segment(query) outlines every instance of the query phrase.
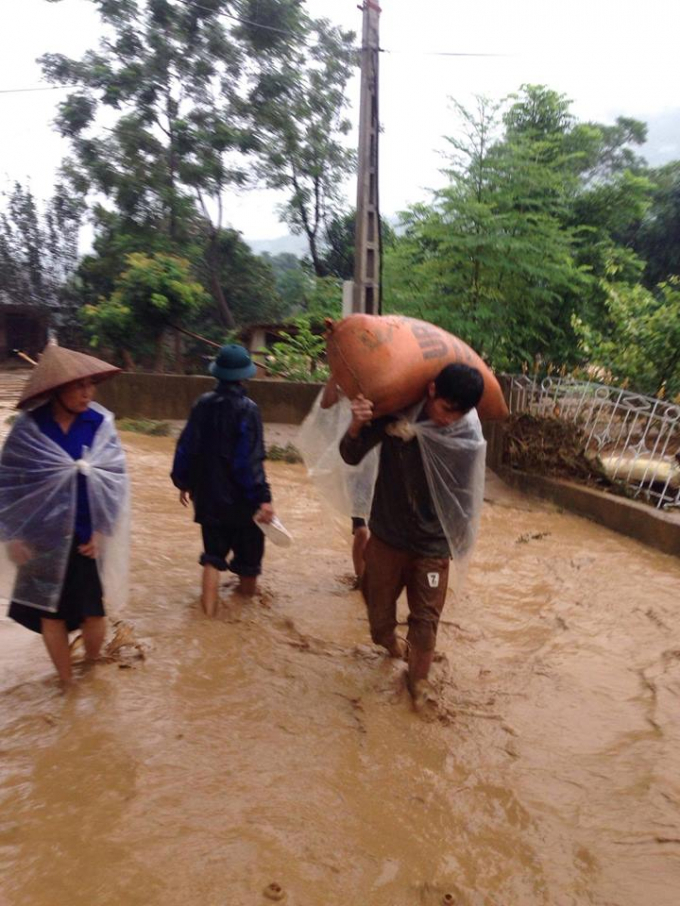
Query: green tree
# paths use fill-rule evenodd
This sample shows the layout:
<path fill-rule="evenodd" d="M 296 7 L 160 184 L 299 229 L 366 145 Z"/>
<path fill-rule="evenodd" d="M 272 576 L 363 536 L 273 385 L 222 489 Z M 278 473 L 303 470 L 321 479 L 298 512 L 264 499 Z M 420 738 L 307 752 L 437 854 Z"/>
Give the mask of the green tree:
<path fill-rule="evenodd" d="M 569 312 L 563 309 L 564 296 L 577 293 L 588 277 L 577 265 L 572 254 L 574 234 L 563 222 L 567 200 L 574 184 L 570 154 L 558 139 L 568 125 L 561 97 L 548 95 L 546 112 L 539 111 L 534 94 L 516 101 L 506 115 L 503 137 L 502 105 L 480 98 L 473 112 L 456 103 L 461 129 L 451 140 L 450 185 L 435 195 L 434 205 L 413 207 L 404 217 L 405 233 L 385 262 L 386 308 L 427 318 L 462 336 L 499 368 L 515 368 L 539 354 L 561 361 L 574 341 Z M 545 130 L 555 127 L 557 134 Z"/>
<path fill-rule="evenodd" d="M 342 315 L 342 281 L 336 277 L 315 277 L 312 290 L 306 298 L 304 312 L 310 319 L 312 324 L 319 325 L 327 318 L 339 319 Z"/>
<path fill-rule="evenodd" d="M 342 311 L 342 279 L 336 276 L 317 277 L 314 273 L 311 264 L 308 260 L 301 260 L 290 254 L 271 256 L 265 253 L 263 257 L 273 269 L 277 288 L 283 304 L 283 313 L 286 317 L 295 316 L 306 316 L 316 325 L 321 324 L 325 318 L 340 318 Z"/>
<path fill-rule="evenodd" d="M 270 263 L 253 254 L 236 230 L 220 229 L 208 241 L 205 230 L 198 228 L 185 245 L 186 255 L 198 280 L 205 286 L 212 286 L 212 271 L 207 259 L 209 243 L 216 250 L 219 269 L 217 276 L 221 294 L 233 315 L 235 322 L 240 325 L 257 321 L 278 320 L 289 314 L 289 307 L 279 293 Z M 151 234 L 146 240 L 144 235 L 126 233 L 117 214 L 108 212 L 100 221 L 100 227 L 95 238 L 93 253 L 83 257 L 78 272 L 82 299 L 85 304 L 95 303 L 101 297 L 110 298 L 128 255 L 137 252 L 163 254 L 172 254 L 172 246 L 162 233 Z M 215 320 L 214 305 L 204 308 L 192 323 L 183 325 L 207 336 L 221 338 L 225 332 L 223 324 Z"/>
<path fill-rule="evenodd" d="M 307 46 L 289 46 L 279 55 L 271 55 L 262 62 L 261 70 L 253 80 L 249 98 L 259 150 L 259 174 L 266 186 L 286 192 L 287 198 L 280 208 L 282 218 L 295 234 L 303 234 L 307 239 L 311 261 L 317 276 L 326 276 L 321 257 L 324 227 L 342 205 L 342 181 L 354 170 L 355 154 L 343 143 L 351 125 L 345 115 L 346 87 L 356 61 L 354 34 L 334 27 L 325 19 L 313 20 L 302 18 L 300 24 Z M 253 52 L 259 55 L 259 44 L 254 42 Z"/>
<path fill-rule="evenodd" d="M 623 384 L 643 393 L 680 398 L 680 280 L 675 278 L 659 285 L 654 293 L 639 285 L 631 286 L 624 283 L 605 283 L 609 321 L 605 329 L 594 327 L 576 319 L 575 325 L 582 349 L 589 363 L 600 366 L 608 371 L 613 382 Z"/>
<path fill-rule="evenodd" d="M 172 3 L 165 0 L 93 0 L 108 31 L 97 51 L 88 51 L 80 61 L 49 53 L 40 60 L 48 80 L 73 84 L 74 90 L 60 106 L 57 124 L 61 133 L 70 139 L 74 155 L 68 169 L 75 189 L 107 199 L 95 209 L 95 222 L 106 230 L 107 208 L 118 214 L 120 230 L 129 238 L 162 234 L 168 241 L 167 251 L 184 253 L 199 229 L 204 233 L 210 288 L 221 324 L 233 328 L 234 320 L 219 279 L 224 188 L 247 181 L 242 157 L 254 149 L 255 141 L 240 93 L 244 60 L 243 41 L 222 14 L 232 9 L 228 0 L 206 0 L 202 3 Z M 270 44 L 289 43 L 271 32 Z M 114 124 L 104 126 L 100 112 L 107 111 L 106 121 Z M 256 67 L 253 56 L 248 67 Z"/>
<path fill-rule="evenodd" d="M 132 363 L 131 351 L 147 353 L 151 344 L 155 350 L 154 370 L 163 370 L 164 346 L 169 328 L 195 316 L 207 303 L 208 297 L 202 286 L 193 278 L 188 261 L 170 255 L 133 253 L 126 257 L 127 266 L 116 282 L 115 289 L 110 298 L 100 300 L 97 304 L 85 306 L 83 313 L 84 321 L 90 333 L 92 346 L 111 346 L 130 368 Z"/>
<path fill-rule="evenodd" d="M 330 372 L 325 362 L 325 352 L 326 346 L 324 338 L 313 330 L 313 321 L 308 317 L 300 316 L 292 320 L 293 329 L 287 332 L 283 332 L 281 341 L 274 343 L 271 349 L 267 351 L 267 367 L 270 373 L 284 378 L 288 380 L 308 382 L 327 381 Z"/>
<path fill-rule="evenodd" d="M 645 264 L 635 250 L 633 241 L 650 203 L 652 187 L 642 160 L 635 151 L 646 139 L 646 126 L 637 120 L 618 118 L 614 126 L 592 123 L 575 126 L 567 139 L 574 150 L 579 179 L 575 193 L 567 210 L 565 223 L 575 231 L 574 255 L 576 262 L 594 278 L 589 283 L 587 293 L 582 293 L 580 298 L 567 300 L 567 306 L 592 322 L 603 322 L 607 317 L 607 293 L 602 287 L 615 270 L 618 282 L 633 285 L 638 282 Z"/>
<path fill-rule="evenodd" d="M 78 262 L 78 239 L 83 213 L 83 206 L 77 198 L 72 197 L 63 184 L 57 184 L 53 195 L 41 208 L 30 189 L 17 182 L 5 196 L 5 207 L 0 216 L 0 287 L 6 292 L 13 303 L 35 306 L 48 316 L 48 323 L 63 334 L 71 322 L 75 298 L 74 276 Z"/>
<path fill-rule="evenodd" d="M 339 278 L 343 280 L 350 280 L 354 279 L 355 255 L 355 239 L 356 211 L 352 210 L 335 216 L 330 220 L 325 229 L 323 251 L 321 258 L 321 267 L 325 275 Z M 388 222 L 382 218 L 380 226 L 381 247 L 383 252 L 394 245 L 396 238 L 394 231 Z"/>
<path fill-rule="evenodd" d="M 667 280 L 673 275 L 680 276 L 680 161 L 673 161 L 665 166 L 651 171 L 649 176 L 654 186 L 651 195 L 651 203 L 643 218 L 633 242 L 635 250 L 645 262 L 644 283 L 650 289 L 659 282 Z"/>
<path fill-rule="evenodd" d="M 253 253 L 236 230 L 222 229 L 217 232 L 214 240 L 220 264 L 218 276 L 222 292 L 237 324 L 242 325 L 258 322 L 277 321 L 283 318 L 287 313 L 287 308 L 278 291 L 274 273 L 269 262 Z M 196 270 L 199 275 L 204 274 L 206 269 L 204 257 L 198 264 Z"/>
<path fill-rule="evenodd" d="M 434 320 L 466 339 L 498 367 L 515 369 L 538 357 L 561 364 L 577 364 L 582 354 L 574 328 L 575 321 L 605 328 L 609 318 L 605 285 L 615 271 L 618 283 L 636 285 L 645 266 L 632 244 L 649 207 L 652 187 L 637 149 L 645 139 L 646 127 L 637 120 L 619 118 L 613 126 L 575 121 L 566 97 L 543 86 L 526 85 L 504 102 L 493 103 L 481 97 L 474 112 L 455 104 L 460 126 L 451 143 L 450 184 L 435 196 L 433 204 L 415 206 L 404 215 L 405 234 L 386 258 L 386 301 L 389 308 Z"/>
<path fill-rule="evenodd" d="M 283 308 L 282 314 L 286 317 L 300 313 L 306 308 L 308 299 L 314 294 L 315 284 L 315 278 L 296 255 L 289 253 L 281 253 L 274 255 L 264 252 L 261 257 L 271 268 L 273 273 L 277 292 L 281 299 Z"/>
<path fill-rule="evenodd" d="M 45 204 L 42 212 L 30 188 L 16 182 L 10 192 L 4 195 L 5 209 L 0 215 L 0 278 L 3 287 L 17 303 L 40 306 L 50 309 L 58 309 L 64 287 L 73 274 L 78 260 L 78 232 L 81 224 L 82 206 L 72 199 L 62 185 L 57 185 L 53 197 Z"/>

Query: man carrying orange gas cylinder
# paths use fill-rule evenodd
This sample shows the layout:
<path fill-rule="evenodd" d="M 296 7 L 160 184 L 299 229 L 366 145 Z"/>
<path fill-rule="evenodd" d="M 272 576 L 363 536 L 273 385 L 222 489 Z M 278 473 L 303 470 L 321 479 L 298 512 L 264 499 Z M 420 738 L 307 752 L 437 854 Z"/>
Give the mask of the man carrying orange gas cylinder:
<path fill-rule="evenodd" d="M 406 318 L 353 315 L 331 328 L 328 338 L 328 354 L 334 379 L 351 399 L 351 421 L 338 447 L 345 464 L 356 466 L 380 444 L 378 466 L 369 519 L 370 538 L 365 554 L 365 568 L 361 582 L 373 641 L 386 648 L 391 656 L 408 660 L 407 682 L 416 708 L 431 698 L 428 678 L 434 654 L 438 626 L 449 586 L 458 587 L 477 533 L 483 498 L 486 447 L 476 407 L 492 417 L 502 418 L 507 412 L 497 381 L 476 354 L 454 337 L 430 325 Z M 409 614 L 406 640 L 397 635 L 397 600 L 405 587 Z"/>

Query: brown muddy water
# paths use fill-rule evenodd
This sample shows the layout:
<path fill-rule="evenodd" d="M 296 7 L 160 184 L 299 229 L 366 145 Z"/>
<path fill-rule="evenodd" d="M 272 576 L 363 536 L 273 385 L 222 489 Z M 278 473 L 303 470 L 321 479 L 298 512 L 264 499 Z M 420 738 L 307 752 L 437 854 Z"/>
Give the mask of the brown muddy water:
<path fill-rule="evenodd" d="M 225 586 L 220 619 L 205 620 L 197 610 L 199 534 L 168 482 L 172 440 L 125 435 L 134 485 L 133 592 L 125 617 L 148 648 L 145 660 L 125 669 L 116 663 L 98 665 L 82 677 L 74 694 L 59 694 L 40 639 L 6 621 L 0 621 L 0 903 L 4 906 L 251 906 L 271 903 L 269 884 L 279 884 L 288 906 L 424 906 L 443 903 L 492 906 L 676 906 L 680 901 L 680 563 L 589 523 L 489 483 L 479 547 L 462 597 L 446 606 L 434 676 L 439 695 L 438 712 L 422 716 L 412 713 L 399 666 L 369 644 L 362 600 L 348 585 L 348 542 L 327 529 L 319 502 L 300 465 L 269 464 L 277 509 L 297 540 L 290 550 L 268 547 L 260 600 L 244 604 Z"/>

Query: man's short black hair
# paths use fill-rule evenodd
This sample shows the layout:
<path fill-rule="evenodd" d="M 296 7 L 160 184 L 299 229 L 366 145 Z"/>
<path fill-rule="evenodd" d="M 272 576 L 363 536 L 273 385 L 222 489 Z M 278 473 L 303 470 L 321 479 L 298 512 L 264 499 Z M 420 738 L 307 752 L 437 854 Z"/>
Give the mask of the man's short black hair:
<path fill-rule="evenodd" d="M 443 398 L 462 412 L 466 412 L 478 405 L 484 390 L 484 382 L 481 372 L 476 368 L 463 364 L 456 363 L 445 366 L 435 380 L 435 396 Z"/>

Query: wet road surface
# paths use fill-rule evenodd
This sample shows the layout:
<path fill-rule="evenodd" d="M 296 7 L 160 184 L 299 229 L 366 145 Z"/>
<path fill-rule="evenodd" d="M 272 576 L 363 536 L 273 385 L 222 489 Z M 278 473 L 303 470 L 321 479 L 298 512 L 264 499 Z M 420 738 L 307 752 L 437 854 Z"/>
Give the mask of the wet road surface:
<path fill-rule="evenodd" d="M 293 549 L 267 548 L 261 597 L 245 603 L 224 586 L 220 618 L 210 622 L 198 613 L 200 535 L 168 481 L 173 441 L 126 434 L 134 501 L 132 597 L 124 617 L 146 648 L 146 660 L 98 665 L 83 676 L 74 694 L 60 695 L 40 639 L 5 620 L 0 621 L 0 904 L 10 906 L 255 906 L 272 902 L 263 892 L 272 881 L 281 885 L 291 906 L 413 906 L 448 902 L 489 906 L 676 906 L 680 899 L 680 563 L 572 515 L 489 482 L 479 545 L 461 600 L 447 602 L 434 672 L 439 704 L 425 715 L 414 714 L 403 685 L 403 668 L 370 645 L 361 596 L 349 586 L 349 542 L 329 528 L 326 515 L 301 466 L 268 464 L 277 510 L 296 538 Z"/>

